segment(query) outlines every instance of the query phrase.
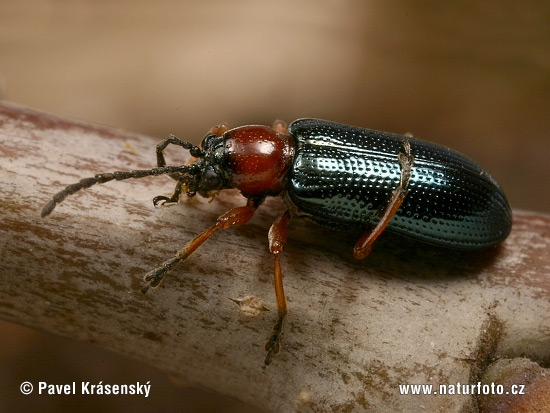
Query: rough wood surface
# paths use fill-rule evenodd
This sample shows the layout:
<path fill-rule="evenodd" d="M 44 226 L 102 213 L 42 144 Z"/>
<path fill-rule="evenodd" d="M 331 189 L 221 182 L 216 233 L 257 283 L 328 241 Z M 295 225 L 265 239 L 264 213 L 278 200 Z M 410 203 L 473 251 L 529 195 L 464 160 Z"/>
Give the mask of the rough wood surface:
<path fill-rule="evenodd" d="M 3 287 L 0 291 L 0 318 L 60 335 L 88 341 L 149 362 L 192 383 L 218 391 L 272 411 L 311 410 L 359 411 L 368 408 L 377 411 L 469 411 L 477 404 L 473 396 L 400 395 L 399 384 L 415 383 L 446 384 L 476 382 L 487 362 L 493 358 L 523 356 L 548 366 L 550 359 L 550 217 L 538 214 L 514 211 L 514 228 L 508 240 L 497 249 L 480 253 L 465 253 L 433 248 L 407 240 L 384 235 L 369 258 L 360 262 L 353 260 L 351 250 L 356 234 L 338 233 L 302 222 L 292 222 L 282 263 L 290 312 L 283 337 L 283 349 L 268 368 L 263 366 L 264 346 L 277 313 L 271 277 L 273 261 L 267 249 L 267 228 L 282 209 L 277 199 L 267 202 L 247 226 L 218 233 L 167 278 L 161 288 L 141 295 L 142 275 L 168 257 L 232 206 L 243 205 L 243 199 L 236 191 L 218 195 L 213 203 L 203 199 L 191 199 L 171 208 L 155 209 L 151 201 L 155 195 L 172 193 L 174 184 L 167 176 L 98 185 L 67 199 L 47 219 L 40 219 L 40 209 L 49 198 L 66 185 L 100 172 L 154 167 L 156 138 L 61 119 L 8 104 L 0 104 L 0 272 Z M 249 296 L 258 300 L 257 307 L 240 306 L 235 302 Z M 169 151 L 171 161 L 183 162 L 182 151 Z"/>

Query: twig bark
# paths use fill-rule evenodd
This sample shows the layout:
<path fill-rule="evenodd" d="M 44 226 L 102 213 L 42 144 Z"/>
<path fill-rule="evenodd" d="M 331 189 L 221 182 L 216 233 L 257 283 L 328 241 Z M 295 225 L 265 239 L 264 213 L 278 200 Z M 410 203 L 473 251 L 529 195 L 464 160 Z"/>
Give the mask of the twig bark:
<path fill-rule="evenodd" d="M 8 104 L 0 104 L 0 212 L 1 216 L 0 249 L 0 318 L 49 332 L 95 343 L 151 363 L 186 380 L 273 411 L 375 410 L 412 411 L 422 405 L 428 411 L 463 411 L 477 404 L 473 396 L 401 396 L 399 383 L 453 384 L 476 381 L 488 360 L 500 357 L 526 356 L 543 364 L 550 362 L 550 217 L 516 210 L 512 234 L 500 248 L 479 253 L 456 252 L 429 247 L 385 234 L 365 261 L 354 261 L 351 251 L 356 234 L 340 233 L 294 221 L 282 260 L 290 312 L 283 336 L 282 351 L 268 368 L 263 366 L 264 344 L 277 314 L 271 277 L 273 261 L 267 249 L 267 229 L 282 208 L 276 199 L 265 203 L 247 226 L 218 233 L 167 278 L 161 288 L 141 295 L 142 275 L 169 257 L 186 242 L 212 224 L 218 215 L 245 201 L 236 191 L 218 195 L 214 202 L 191 200 L 170 208 L 154 209 L 151 200 L 155 195 L 172 193 L 173 183 L 167 176 L 99 185 L 68 198 L 47 219 L 40 219 L 40 209 L 60 188 L 96 173 L 155 167 L 154 138 L 70 121 Z M 172 152 L 171 159 L 183 162 L 182 152 Z"/>

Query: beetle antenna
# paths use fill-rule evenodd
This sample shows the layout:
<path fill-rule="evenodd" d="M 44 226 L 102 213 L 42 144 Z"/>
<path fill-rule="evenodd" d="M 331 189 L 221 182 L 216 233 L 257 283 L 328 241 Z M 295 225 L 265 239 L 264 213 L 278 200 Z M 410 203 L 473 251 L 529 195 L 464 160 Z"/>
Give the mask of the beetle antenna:
<path fill-rule="evenodd" d="M 121 171 L 116 171 L 112 173 L 98 174 L 93 177 L 85 178 L 74 184 L 68 186 L 64 189 L 53 196 L 51 200 L 44 206 L 41 212 L 41 217 L 46 217 L 54 210 L 56 206 L 69 196 L 83 189 L 88 188 L 96 184 L 102 184 L 114 180 L 123 180 L 133 178 L 140 178 L 150 176 L 155 176 L 174 173 L 188 173 L 194 170 L 194 165 L 185 165 L 181 166 L 167 166 L 159 167 L 147 170 Z"/>

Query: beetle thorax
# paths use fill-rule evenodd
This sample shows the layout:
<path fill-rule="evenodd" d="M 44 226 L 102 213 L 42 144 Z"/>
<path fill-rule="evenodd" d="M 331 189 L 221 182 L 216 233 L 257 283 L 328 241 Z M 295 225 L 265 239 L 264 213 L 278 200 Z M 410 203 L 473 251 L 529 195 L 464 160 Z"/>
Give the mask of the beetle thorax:
<path fill-rule="evenodd" d="M 231 175 L 231 186 L 240 190 L 245 197 L 276 195 L 280 193 L 285 189 L 287 172 L 291 166 L 294 153 L 294 141 L 291 136 L 279 133 L 267 126 L 244 126 L 227 131 L 224 135 L 226 161 Z"/>

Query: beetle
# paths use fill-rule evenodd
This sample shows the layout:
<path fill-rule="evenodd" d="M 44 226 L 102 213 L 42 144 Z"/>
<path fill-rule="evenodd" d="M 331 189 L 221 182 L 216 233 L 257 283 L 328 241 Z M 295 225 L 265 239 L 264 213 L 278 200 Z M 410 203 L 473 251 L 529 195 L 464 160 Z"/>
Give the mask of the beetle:
<path fill-rule="evenodd" d="M 280 258 L 287 236 L 287 227 L 291 218 L 305 218 L 326 226 L 360 228 L 363 232 L 353 248 L 354 257 L 361 260 L 369 254 L 376 239 L 385 229 L 421 241 L 449 248 L 477 250 L 495 246 L 506 238 L 511 229 L 512 215 L 506 196 L 496 181 L 483 169 L 467 157 L 451 149 L 414 138 L 316 119 L 298 119 L 288 126 L 282 121 L 275 121 L 273 126 L 249 125 L 231 129 L 225 124 L 216 125 L 208 131 L 199 147 L 171 135 L 156 146 L 157 167 L 149 170 L 120 171 L 96 175 L 69 186 L 55 195 L 42 209 L 42 217 L 49 215 L 59 203 L 79 190 L 110 181 L 166 174 L 178 182 L 171 197 L 157 196 L 152 200 L 156 207 L 178 204 L 181 195 L 210 197 L 218 190 L 237 188 L 247 200 L 246 205 L 234 208 L 221 215 L 214 225 L 191 241 L 171 258 L 146 274 L 143 292 L 158 286 L 165 275 L 186 259 L 216 231 L 239 226 L 248 222 L 267 196 L 282 197 L 287 208 L 273 223 L 268 233 L 269 249 L 274 258 L 274 282 L 277 307 L 277 318 L 265 347 L 267 366 L 279 350 L 284 321 L 288 311 L 283 285 Z M 193 161 L 185 165 L 167 166 L 163 151 L 169 145 L 177 145 L 189 151 Z"/>

